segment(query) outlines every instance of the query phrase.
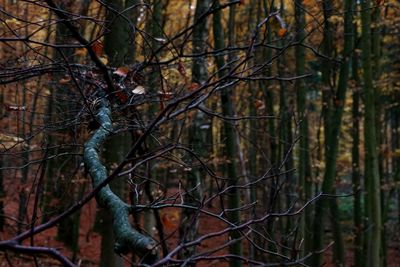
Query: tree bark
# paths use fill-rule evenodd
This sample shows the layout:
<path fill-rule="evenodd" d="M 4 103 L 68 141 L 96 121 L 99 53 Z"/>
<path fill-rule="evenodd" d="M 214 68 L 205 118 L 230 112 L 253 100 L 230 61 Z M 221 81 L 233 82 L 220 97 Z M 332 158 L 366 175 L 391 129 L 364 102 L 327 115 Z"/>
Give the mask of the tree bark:
<path fill-rule="evenodd" d="M 207 154 L 208 150 L 207 146 L 210 146 L 209 132 L 211 128 L 210 122 L 206 118 L 203 112 L 197 110 L 189 127 L 188 132 L 188 141 L 192 150 L 195 151 L 200 159 L 204 159 Z M 206 43 L 208 36 L 208 29 L 207 18 L 200 18 L 210 7 L 211 0 L 204 0 L 202 1 L 197 1 L 195 9 L 192 48 L 193 54 L 197 54 L 205 52 L 207 47 Z M 201 166 L 193 166 L 188 173 L 186 187 L 190 194 L 185 195 L 184 202 L 190 205 L 199 206 L 203 195 L 203 188 L 202 181 L 206 175 Z M 190 210 L 183 210 L 180 230 L 180 237 L 182 242 L 187 242 L 195 239 L 198 231 L 198 222 L 197 213 Z M 196 57 L 193 59 L 192 72 L 192 82 L 203 86 L 207 81 L 208 77 L 207 65 L 207 61 L 205 57 Z M 181 253 L 180 257 L 187 259 L 195 253 L 195 247 L 190 247 Z M 191 265 L 195 265 L 193 262 Z"/>
<path fill-rule="evenodd" d="M 96 198 L 98 204 L 107 209 L 112 219 L 112 226 L 114 237 L 114 249 L 117 254 L 124 254 L 133 251 L 142 256 L 146 256 L 146 261 L 151 264 L 156 258 L 156 254 L 155 250 L 156 242 L 149 237 L 143 235 L 134 230 L 130 224 L 129 219 L 130 206 L 123 201 L 111 190 L 109 184 L 101 189 Z M 112 131 L 111 111 L 108 103 L 105 99 L 101 99 L 96 118 L 100 126 L 85 144 L 84 149 L 84 160 L 85 166 L 89 173 L 92 179 L 93 187 L 98 186 L 102 181 L 106 179 L 108 175 L 107 170 L 100 161 L 99 156 L 99 152 L 103 144 Z"/>
<path fill-rule="evenodd" d="M 237 137 L 235 131 L 235 122 L 224 121 L 223 126 L 224 126 L 225 142 L 225 155 L 227 162 L 226 161 L 225 172 L 229 178 L 228 186 L 233 186 L 237 185 L 238 172 L 236 167 L 237 163 L 238 149 Z M 213 21 L 214 43 L 214 49 L 217 50 L 223 49 L 225 46 L 223 30 L 221 20 L 221 11 L 219 10 L 214 13 Z M 233 93 L 232 88 L 228 88 L 221 91 L 220 97 L 223 116 L 232 117 L 235 115 L 233 107 L 233 99 L 232 101 Z M 235 231 L 230 233 L 231 240 L 236 240 L 229 248 L 230 254 L 241 256 L 242 254 L 242 245 L 240 239 L 240 233 Z M 237 209 L 239 206 L 239 191 L 235 188 L 229 191 L 228 209 Z M 236 223 L 240 223 L 240 212 L 236 210 L 230 212 L 229 215 L 231 222 Z M 225 61 L 223 56 L 216 56 L 216 60 L 218 69 L 222 70 L 225 65 Z M 228 33 L 229 38 L 232 42 L 232 35 L 235 34 L 234 29 L 234 23 L 230 22 L 234 18 L 230 18 Z M 240 260 L 230 259 L 230 266 L 240 266 L 242 265 Z M 219 73 L 219 77 L 225 76 L 221 71 Z M 218 0 L 216 2 L 216 7 L 220 6 Z M 229 16 L 235 16 L 234 10 Z"/>
<path fill-rule="evenodd" d="M 336 164 L 338 152 L 339 138 L 347 88 L 347 84 L 349 75 L 349 66 L 350 56 L 352 49 L 353 42 L 352 35 L 353 27 L 352 22 L 353 0 L 345 0 L 344 47 L 342 57 L 342 62 L 340 66 L 338 86 L 334 95 L 324 100 L 329 102 L 324 102 L 326 109 L 324 125 L 325 127 L 325 168 L 324 177 L 321 189 L 323 193 L 331 194 L 335 192 L 333 186 L 336 174 Z M 315 215 L 313 225 L 313 251 L 317 251 L 323 248 L 324 224 L 324 220 L 326 216 L 326 211 L 330 204 L 332 215 L 337 216 L 338 210 L 336 199 L 330 200 L 323 197 L 316 206 Z M 344 249 L 341 235 L 340 222 L 332 222 L 335 242 L 334 249 L 334 256 L 336 264 L 340 265 L 344 264 Z M 313 257 L 312 266 L 319 266 L 321 263 L 321 254 L 317 254 Z M 330 1 L 326 1 L 325 12 L 331 12 L 332 4 Z M 328 70 L 326 75 L 324 85 L 329 86 L 330 75 Z M 331 40 L 331 33 L 328 32 L 324 42 Z M 330 31 L 329 23 L 326 21 L 327 25 L 325 31 Z M 324 16 L 328 20 L 330 16 Z M 334 203 L 329 204 L 331 200 Z M 335 220 L 339 219 L 335 216 Z"/>
<path fill-rule="evenodd" d="M 127 34 L 129 31 L 128 23 L 117 12 L 124 10 L 124 0 L 107 0 L 105 3 L 107 7 L 106 16 L 106 26 L 108 31 L 105 35 L 104 40 L 104 50 L 109 60 L 111 66 L 119 67 L 125 64 L 129 44 L 132 35 Z M 105 267 L 123 267 L 123 262 L 122 258 L 114 253 L 114 243 L 113 241 L 116 237 L 112 231 L 113 225 L 113 218 L 109 211 L 103 209 L 98 212 L 96 216 L 96 230 L 102 235 L 101 247 L 100 266 Z M 115 164 L 117 164 L 122 161 L 129 148 L 126 144 L 131 144 L 131 139 L 129 134 L 125 133 L 119 135 L 113 136 L 104 144 L 104 158 L 107 167 L 111 168 Z M 120 198 L 125 199 L 124 179 L 118 179 L 109 184 L 112 190 Z"/>
<path fill-rule="evenodd" d="M 367 196 L 367 215 L 370 222 L 367 226 L 368 230 L 367 235 L 368 259 L 367 262 L 368 266 L 372 266 L 377 267 L 381 266 L 380 252 L 381 248 L 381 214 L 380 191 L 380 182 L 377 145 L 376 126 L 376 118 L 375 109 L 372 66 L 371 53 L 371 0 L 363 0 L 361 9 L 362 31 L 362 55 L 363 69 L 364 91 L 365 119 L 364 119 L 365 165 L 365 176 Z"/>
<path fill-rule="evenodd" d="M 352 107 L 353 128 L 351 133 L 353 142 L 352 147 L 352 179 L 354 199 L 353 203 L 354 237 L 354 267 L 363 267 L 363 230 L 362 219 L 363 215 L 362 208 L 362 189 L 360 173 L 360 157 L 359 153 L 360 139 L 360 106 L 360 78 L 358 74 L 359 66 L 359 59 L 357 53 L 353 53 L 352 62 L 352 77 L 355 83 L 355 87 L 352 96 L 353 100 Z M 357 35 L 357 25 L 353 24 L 354 36 L 353 43 L 354 45 Z"/>
<path fill-rule="evenodd" d="M 300 122 L 300 128 L 299 132 L 300 136 L 299 152 L 298 179 L 299 196 L 304 204 L 311 196 L 311 189 L 312 183 L 309 147 L 309 130 L 307 108 L 307 90 L 305 86 L 304 80 L 295 80 L 295 90 L 297 93 L 297 109 L 298 119 Z M 297 34 L 296 38 L 298 42 L 303 42 L 305 35 L 305 16 L 302 1 L 296 0 L 295 3 L 295 10 L 296 30 Z M 300 223 L 301 238 L 304 238 L 304 246 L 306 250 L 310 247 L 310 241 L 307 228 L 311 225 L 311 215 L 309 209 L 307 209 L 302 216 Z M 305 74 L 305 51 L 303 46 L 295 46 L 296 66 L 296 75 L 300 76 Z"/>

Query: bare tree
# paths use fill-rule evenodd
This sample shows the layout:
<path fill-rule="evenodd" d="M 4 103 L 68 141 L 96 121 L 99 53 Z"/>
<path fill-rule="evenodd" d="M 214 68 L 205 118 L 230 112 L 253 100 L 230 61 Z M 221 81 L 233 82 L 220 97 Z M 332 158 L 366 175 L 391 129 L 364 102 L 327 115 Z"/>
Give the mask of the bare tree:
<path fill-rule="evenodd" d="M 246 165 L 241 155 L 245 152 L 240 140 L 253 144 L 246 136 L 246 126 L 250 120 L 262 122 L 278 119 L 259 112 L 246 116 L 233 108 L 239 104 L 232 91 L 252 81 L 280 81 L 283 85 L 309 76 L 304 71 L 284 77 L 274 73 L 270 67 L 280 56 L 298 43 L 295 39 L 280 48 L 264 41 L 262 34 L 272 35 L 268 26 L 272 20 L 282 21 L 277 12 L 265 12 L 266 16 L 248 27 L 250 40 L 233 40 L 234 29 L 244 18 L 239 19 L 234 9 L 243 2 L 238 0 L 219 4 L 218 1 L 198 1 L 195 14 L 189 6 L 188 23 L 177 32 L 169 33 L 158 19 L 163 10 L 148 4 L 138 1 L 126 1 L 125 6 L 94 1 L 83 8 L 76 6 L 67 10 L 56 0 L 41 1 L 28 1 L 17 4 L 22 8 L 37 10 L 48 16 L 40 19 L 22 17 L 19 13 L 4 10 L 6 33 L 0 37 L 2 48 L 23 47 L 25 52 L 15 51 L 15 57 L 1 64 L 0 83 L 10 89 L 35 81 L 39 83 L 36 89 L 40 105 L 29 111 L 36 114 L 29 136 L 11 138 L 10 145 L 2 148 L 2 157 L 10 158 L 1 166 L 3 175 L 29 170 L 28 197 L 20 199 L 28 211 L 17 218 L 21 231 L 0 242 L 0 251 L 31 255 L 36 264 L 45 256 L 50 256 L 67 266 L 76 266 L 76 262 L 54 248 L 35 244 L 35 236 L 59 224 L 80 210 L 94 197 L 110 218 L 114 240 L 112 245 L 116 254 L 123 255 L 133 252 L 137 257 L 135 264 L 158 266 L 172 264 L 193 265 L 201 261 L 228 260 L 234 267 L 246 263 L 265 266 L 264 257 L 252 258 L 243 253 L 241 244 L 246 241 L 258 255 L 270 255 L 270 266 L 302 264 L 312 253 L 306 252 L 299 256 L 296 238 L 284 244 L 274 238 L 279 235 L 263 228 L 271 221 L 292 220 L 290 233 L 278 233 L 283 236 L 295 231 L 303 210 L 322 195 L 317 195 L 305 202 L 294 199 L 285 209 L 269 202 L 275 209 L 267 209 L 266 201 L 256 201 L 272 179 L 276 179 L 273 195 L 278 196 L 291 181 L 276 178 L 293 170 L 284 170 L 287 155 L 282 155 L 282 162 L 274 162 L 274 172 L 267 167 L 256 170 L 252 179 L 244 177 Z M 46 184 L 45 177 L 46 165 L 56 158 L 65 163 L 68 157 L 80 163 L 76 168 L 50 177 L 56 186 L 63 177 L 73 177 L 66 182 L 73 186 L 90 176 L 91 190 L 56 213 L 43 214 L 39 207 Z M 226 157 L 222 163 L 228 165 L 228 172 L 221 174 L 214 169 L 211 154 L 203 131 L 211 131 L 210 125 L 203 124 L 210 117 L 225 128 Z M 167 243 L 173 234 L 167 235 L 159 213 L 172 208 L 178 210 L 185 227 L 181 227 L 181 241 L 170 248 Z M 215 20 L 214 30 L 215 46 L 210 44 L 208 22 L 212 16 L 219 16 L 227 9 L 231 9 L 229 46 L 224 45 L 220 17 Z M 124 135 L 131 136 L 134 141 L 121 144 L 127 151 L 110 166 L 105 163 L 108 155 L 115 152 L 121 153 L 122 147 L 111 142 L 103 149 L 107 141 L 117 139 Z M 132 38 L 123 42 L 127 47 L 113 47 L 120 38 L 110 38 L 117 31 L 132 33 Z M 207 194 L 200 194 L 206 175 L 215 183 L 216 189 Z M 218 223 L 218 230 L 201 233 L 197 231 L 197 224 Z M 167 173 L 165 181 L 157 169 L 163 165 L 183 175 L 177 178 Z M 67 115 L 55 109 L 54 101 L 73 103 Z M 150 223 L 147 216 L 135 216 L 153 210 L 155 230 L 142 226 Z M 66 37 L 61 41 L 50 34 L 56 27 L 63 27 Z M 67 89 L 58 95 L 39 88 L 53 88 L 56 84 Z M 251 59 L 266 49 L 270 49 L 269 57 L 265 61 Z M 202 242 L 220 240 L 211 249 L 200 249 Z M 8 108 L 15 114 L 32 107 L 16 105 Z M 61 136 L 56 144 L 42 139 L 53 135 Z M 118 193 L 109 184 L 116 181 L 122 184 Z M 295 144 L 286 144 L 285 153 L 290 154 Z M 48 106 L 50 115 L 59 114 L 50 119 L 43 114 Z M 62 131 L 71 132 L 70 139 L 63 139 Z M 18 160 L 27 152 L 29 161 Z M 263 150 L 256 146 L 255 150 L 264 156 Z M 252 191 L 253 199 L 245 197 Z M 106 41 L 103 54 L 102 39 Z M 217 66 L 210 66 L 216 58 Z M 179 76 L 175 79 L 170 78 L 174 73 Z M 280 200 L 275 196 L 271 201 Z"/>

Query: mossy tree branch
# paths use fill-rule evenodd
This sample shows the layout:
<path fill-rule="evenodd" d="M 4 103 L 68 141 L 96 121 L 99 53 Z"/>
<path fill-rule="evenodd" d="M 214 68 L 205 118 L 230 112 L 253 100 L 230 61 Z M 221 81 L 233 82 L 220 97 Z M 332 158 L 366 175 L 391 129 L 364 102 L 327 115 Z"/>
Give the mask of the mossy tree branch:
<path fill-rule="evenodd" d="M 156 243 L 152 238 L 143 235 L 133 229 L 129 221 L 129 206 L 110 190 L 109 184 L 100 190 L 96 197 L 98 203 L 112 214 L 113 222 L 113 230 L 115 238 L 115 252 L 119 254 L 125 254 L 132 251 L 141 256 L 146 256 L 146 261 L 150 262 L 154 261 L 156 257 L 156 253 L 155 249 Z M 84 162 L 86 167 L 89 172 L 92 179 L 93 187 L 96 187 L 104 181 L 107 177 L 107 171 L 101 162 L 99 156 L 100 148 L 112 131 L 112 127 L 111 112 L 109 106 L 109 102 L 105 99 L 100 100 L 100 106 L 96 114 L 96 119 L 100 126 L 89 140 L 85 143 L 84 152 Z"/>

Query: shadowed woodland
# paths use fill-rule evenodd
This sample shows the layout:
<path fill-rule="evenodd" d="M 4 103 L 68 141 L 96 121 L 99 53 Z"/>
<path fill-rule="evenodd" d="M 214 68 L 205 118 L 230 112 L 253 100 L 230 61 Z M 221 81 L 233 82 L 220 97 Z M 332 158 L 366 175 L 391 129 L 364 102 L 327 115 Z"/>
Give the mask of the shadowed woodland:
<path fill-rule="evenodd" d="M 398 56 L 400 41 L 400 2 L 395 0 L 107 0 L 0 0 L 0 266 L 259 266 L 400 266 L 400 60 Z"/>

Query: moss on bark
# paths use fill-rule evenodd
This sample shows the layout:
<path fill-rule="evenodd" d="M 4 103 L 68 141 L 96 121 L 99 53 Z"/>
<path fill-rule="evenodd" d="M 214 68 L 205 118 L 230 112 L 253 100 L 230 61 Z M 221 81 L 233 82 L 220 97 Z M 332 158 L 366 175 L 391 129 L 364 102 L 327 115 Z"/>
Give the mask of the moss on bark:
<path fill-rule="evenodd" d="M 113 220 L 113 230 L 115 238 L 115 242 L 114 249 L 117 254 L 125 254 L 132 251 L 141 256 L 146 256 L 145 260 L 152 263 L 156 258 L 156 252 L 154 248 L 157 244 L 153 239 L 140 233 L 133 229 L 129 221 L 129 210 L 130 206 L 123 201 L 116 195 L 112 191 L 108 185 L 101 189 L 96 198 L 97 202 L 111 213 Z M 93 187 L 98 186 L 101 182 L 107 178 L 107 170 L 101 162 L 99 156 L 99 152 L 100 148 L 112 131 L 111 113 L 108 101 L 104 99 L 100 101 L 100 107 L 97 112 L 96 117 L 100 126 L 89 140 L 85 143 L 84 154 L 84 159 L 85 165 L 92 179 Z"/>

